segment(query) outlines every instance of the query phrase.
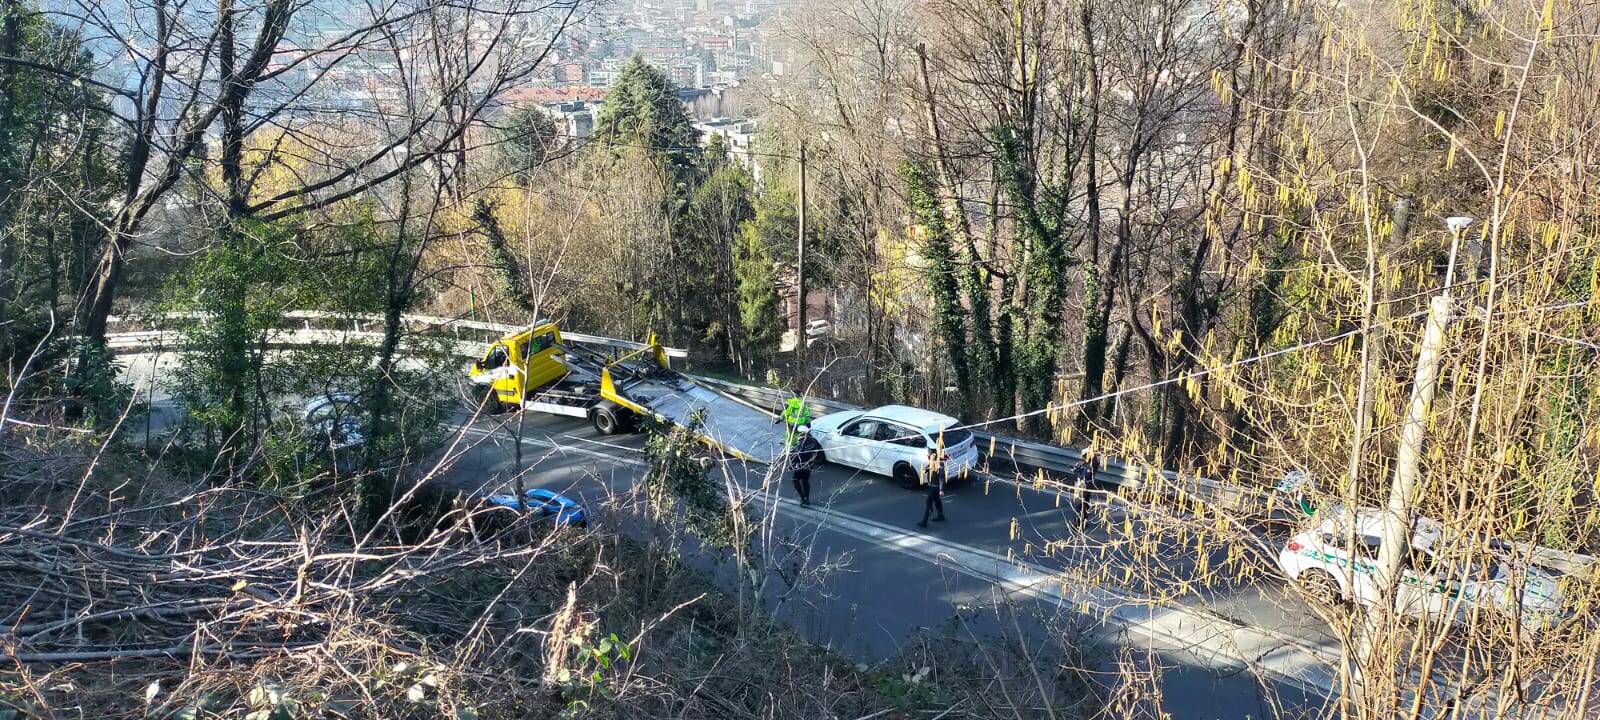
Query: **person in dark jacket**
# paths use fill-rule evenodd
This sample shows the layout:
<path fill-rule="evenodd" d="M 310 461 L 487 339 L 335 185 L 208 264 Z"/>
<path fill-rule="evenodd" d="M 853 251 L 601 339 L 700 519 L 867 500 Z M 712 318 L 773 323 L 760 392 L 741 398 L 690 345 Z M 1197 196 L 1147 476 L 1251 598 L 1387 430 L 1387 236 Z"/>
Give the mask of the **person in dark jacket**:
<path fill-rule="evenodd" d="M 927 528 L 930 515 L 937 509 L 937 516 L 931 519 L 941 522 L 946 520 L 942 503 L 942 489 L 944 481 L 943 472 L 935 471 L 928 474 L 924 517 L 917 525 L 922 528 Z"/>
<path fill-rule="evenodd" d="M 811 472 L 810 468 L 802 464 L 795 467 L 792 474 L 792 478 L 793 484 L 798 495 L 802 506 L 810 506 L 809 500 L 811 487 L 810 484 L 810 478 Z"/>

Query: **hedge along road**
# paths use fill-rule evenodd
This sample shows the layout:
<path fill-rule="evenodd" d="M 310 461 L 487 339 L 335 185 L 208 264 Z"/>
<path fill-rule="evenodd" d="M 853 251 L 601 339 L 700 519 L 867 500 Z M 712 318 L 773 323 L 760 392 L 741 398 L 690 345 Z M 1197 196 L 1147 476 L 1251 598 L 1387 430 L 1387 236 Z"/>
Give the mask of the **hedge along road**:
<path fill-rule="evenodd" d="M 949 521 L 919 532 L 914 526 L 922 511 L 922 493 L 899 489 L 890 480 L 827 464 L 813 474 L 813 508 L 798 508 L 786 479 L 768 477 L 767 467 L 730 462 L 730 475 L 748 493 L 752 511 L 769 513 L 788 542 L 810 547 L 810 563 L 842 562 L 842 571 L 824 574 L 820 585 L 801 587 L 767 597 L 774 614 L 810 640 L 868 662 L 891 656 L 917 631 L 955 629 L 955 635 L 1044 637 L 1055 621 L 1094 627 L 1100 641 L 1126 647 L 1162 667 L 1163 710 L 1180 719 L 1265 717 L 1279 708 L 1314 709 L 1332 692 L 1337 649 L 1316 617 L 1272 584 L 1223 588 L 1203 597 L 1209 611 L 1175 602 L 1159 608 L 1139 593 L 1096 583 L 1121 577 L 1117 556 L 1102 556 L 1107 516 L 1093 508 L 1080 526 L 1072 505 L 1056 494 L 1002 478 L 953 484 L 946 499 Z M 531 413 L 523 427 L 524 482 L 590 501 L 631 489 L 643 471 L 643 435 L 599 436 L 587 422 Z M 515 415 L 472 418 L 463 413 L 459 454 L 447 463 L 441 480 L 455 487 L 501 489 L 513 481 Z M 122 356 L 128 382 L 145 389 L 155 367 L 158 382 L 171 358 L 148 355 Z M 155 432 L 178 417 L 160 386 L 151 393 Z M 1181 581 L 1196 563 L 1182 550 L 1174 549 L 1163 580 Z M 1050 541 L 1068 540 L 1071 547 L 1044 557 L 1026 552 Z M 1109 521 L 1121 525 L 1123 518 L 1112 510 Z M 137 439 L 144 427 L 125 431 Z"/>

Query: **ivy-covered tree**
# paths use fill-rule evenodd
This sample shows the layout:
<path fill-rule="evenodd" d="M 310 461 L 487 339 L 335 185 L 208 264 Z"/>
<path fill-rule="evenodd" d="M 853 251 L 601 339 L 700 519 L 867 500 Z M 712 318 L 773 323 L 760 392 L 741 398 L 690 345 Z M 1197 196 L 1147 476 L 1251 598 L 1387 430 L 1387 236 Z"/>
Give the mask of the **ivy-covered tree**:
<path fill-rule="evenodd" d="M 704 182 L 697 187 L 690 203 L 687 221 L 686 251 L 680 264 L 681 276 L 676 293 L 683 305 L 683 321 L 690 336 L 713 353 L 726 355 L 730 360 L 736 358 L 738 319 L 734 298 L 736 290 L 734 248 L 739 241 L 743 225 L 755 217 L 752 201 L 753 181 L 741 167 L 727 163 L 709 162 L 712 170 Z M 706 154 L 710 159 L 718 154 L 719 147 L 714 144 Z"/>
<path fill-rule="evenodd" d="M 0 2 L 0 319 L 0 361 L 18 369 L 37 348 L 50 354 L 64 346 L 73 301 L 85 288 L 93 257 L 105 238 L 104 230 L 84 208 L 101 208 L 115 191 L 114 175 L 121 138 L 109 121 L 107 102 L 96 88 L 82 83 L 66 83 L 40 67 L 58 67 L 72 73 L 88 73 L 95 64 L 79 33 L 51 20 L 24 2 Z M 29 374 L 58 366 L 36 357 Z"/>
<path fill-rule="evenodd" d="M 927 264 L 928 285 L 933 306 L 931 310 L 935 332 L 945 348 L 955 382 L 962 394 L 962 412 L 971 414 L 975 403 L 968 354 L 968 339 L 966 327 L 966 311 L 962 304 L 957 265 L 944 216 L 935 191 L 930 169 L 924 163 L 910 162 L 901 168 L 907 188 L 907 205 L 923 239 L 921 251 Z"/>
<path fill-rule="evenodd" d="M 742 225 L 734 255 L 734 265 L 739 318 L 739 337 L 737 358 L 746 374 L 753 373 L 757 364 L 765 363 L 778 348 L 782 330 L 782 324 L 773 260 L 766 241 L 753 220 Z"/>

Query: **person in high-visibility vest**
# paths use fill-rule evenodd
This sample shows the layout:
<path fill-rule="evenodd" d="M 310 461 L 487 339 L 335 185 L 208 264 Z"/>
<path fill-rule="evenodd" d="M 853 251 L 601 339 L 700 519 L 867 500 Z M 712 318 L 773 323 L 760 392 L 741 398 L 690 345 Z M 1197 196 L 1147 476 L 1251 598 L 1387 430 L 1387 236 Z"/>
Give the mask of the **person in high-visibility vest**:
<path fill-rule="evenodd" d="M 800 396 L 788 398 L 781 418 L 786 427 L 785 446 L 791 450 L 795 448 L 801 435 L 800 430 L 801 426 L 808 426 L 812 420 L 809 404 Z"/>

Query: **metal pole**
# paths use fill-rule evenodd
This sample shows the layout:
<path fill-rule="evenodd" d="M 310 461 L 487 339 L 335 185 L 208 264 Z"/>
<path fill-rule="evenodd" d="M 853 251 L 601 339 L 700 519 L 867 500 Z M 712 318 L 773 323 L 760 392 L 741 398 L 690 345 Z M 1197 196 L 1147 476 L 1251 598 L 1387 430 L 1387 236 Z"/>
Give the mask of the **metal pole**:
<path fill-rule="evenodd" d="M 807 153 L 805 141 L 800 141 L 798 158 L 798 206 L 797 210 L 798 228 L 796 278 L 798 307 L 796 319 L 796 345 L 797 379 L 803 383 L 807 375 L 806 368 L 806 340 L 807 308 L 806 285 L 807 201 Z"/>

